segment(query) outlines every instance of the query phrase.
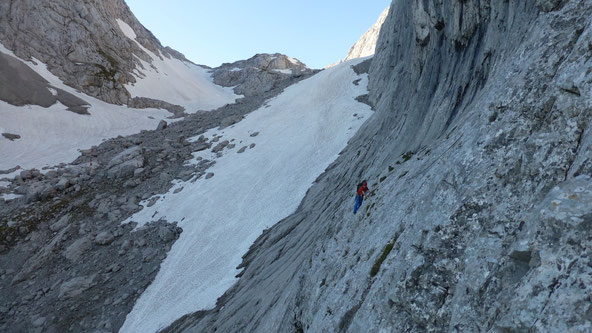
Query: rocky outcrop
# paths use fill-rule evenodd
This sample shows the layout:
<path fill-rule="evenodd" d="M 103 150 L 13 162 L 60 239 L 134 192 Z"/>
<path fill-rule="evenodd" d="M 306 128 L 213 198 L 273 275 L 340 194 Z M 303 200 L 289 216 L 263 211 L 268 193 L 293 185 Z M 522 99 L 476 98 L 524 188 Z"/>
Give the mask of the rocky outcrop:
<path fill-rule="evenodd" d="M 428 332 L 551 332 L 592 330 L 589 295 L 592 291 L 589 231 L 592 189 L 591 84 L 588 73 L 592 68 L 592 29 L 590 22 L 592 4 L 581 1 L 468 1 L 393 1 L 370 68 L 370 100 L 377 110 L 337 159 L 314 184 L 296 212 L 265 232 L 245 255 L 240 280 L 219 301 L 215 310 L 196 312 L 177 321 L 166 331 L 267 332 Z M 361 178 L 369 181 L 371 192 L 358 215 L 352 215 L 353 190 Z"/>
<path fill-rule="evenodd" d="M 390 7 L 387 7 L 381 14 L 379 18 L 375 24 L 351 47 L 344 61 L 350 60 L 352 59 L 365 57 L 374 55 L 380 32 L 383 25 L 388 15 Z"/>
<path fill-rule="evenodd" d="M 151 108 L 155 108 L 164 109 L 172 113 L 176 116 L 181 116 L 184 114 L 185 108 L 179 105 L 172 104 L 164 101 L 149 98 L 145 97 L 135 97 L 129 99 L 127 105 L 132 108 L 142 109 Z"/>
<path fill-rule="evenodd" d="M 213 70 L 214 83 L 227 87 L 234 87 L 235 93 L 247 96 L 259 95 L 269 91 L 281 85 L 285 81 L 292 78 L 298 78 L 315 72 L 298 60 L 281 54 L 275 54 L 258 54 L 249 59 L 239 61 L 232 63 L 226 63 Z"/>
<path fill-rule="evenodd" d="M 114 104 L 126 104 L 130 95 L 123 85 L 137 81 L 131 73 L 140 63 L 136 57 L 151 63 L 150 57 L 133 41 L 126 37 L 118 26 L 116 19 L 124 20 L 137 34 L 137 43 L 156 54 L 161 54 L 166 57 L 174 57 L 186 61 L 185 57 L 170 48 L 164 48 L 152 34 L 140 24 L 123 0 L 94 0 L 81 2 L 63 1 L 40 2 L 33 0 L 22 1 L 1 1 L 0 6 L 0 42 L 7 48 L 13 51 L 18 57 L 26 60 L 37 59 L 46 64 L 50 72 L 57 76 L 68 85 L 89 95 Z"/>

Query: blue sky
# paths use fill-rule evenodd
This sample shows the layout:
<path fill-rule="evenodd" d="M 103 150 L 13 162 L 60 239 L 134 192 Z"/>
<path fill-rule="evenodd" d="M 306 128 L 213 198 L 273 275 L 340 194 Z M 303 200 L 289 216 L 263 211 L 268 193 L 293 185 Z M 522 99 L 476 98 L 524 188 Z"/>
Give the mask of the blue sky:
<path fill-rule="evenodd" d="M 230 62 L 249 58 L 257 53 L 283 53 L 296 58 L 313 68 L 321 68 L 344 58 L 350 48 L 376 21 L 383 10 L 390 4 L 390 0 L 357 1 L 353 0 L 311 0 L 289 1 L 267 0 L 211 0 L 207 1 L 185 0 L 126 0 L 126 2 L 143 25 L 153 32 L 163 45 L 171 47 L 185 54 L 187 58 L 197 63 L 215 67 L 224 62 Z"/>

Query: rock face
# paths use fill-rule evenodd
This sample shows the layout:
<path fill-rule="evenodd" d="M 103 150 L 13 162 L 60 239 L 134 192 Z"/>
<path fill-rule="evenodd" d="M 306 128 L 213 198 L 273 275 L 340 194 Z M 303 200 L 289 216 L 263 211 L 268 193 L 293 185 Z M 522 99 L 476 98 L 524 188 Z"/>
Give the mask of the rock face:
<path fill-rule="evenodd" d="M 2 1 L 0 5 L 0 42 L 22 59 L 36 58 L 48 65 L 48 69 L 68 85 L 107 102 L 115 104 L 127 104 L 130 96 L 123 84 L 137 82 L 131 73 L 140 62 L 136 57 L 151 63 L 150 57 L 135 43 L 124 35 L 115 19 L 124 20 L 137 33 L 137 40 L 142 46 L 158 55 L 158 50 L 166 57 L 173 57 L 187 61 L 181 54 L 169 48 L 164 48 L 152 34 L 140 24 L 123 0 L 96 0 L 77 2 L 63 0 L 40 3 L 34 0 Z"/>
<path fill-rule="evenodd" d="M 232 63 L 226 63 L 213 70 L 214 83 L 227 87 L 234 87 L 235 93 L 247 96 L 259 95 L 269 91 L 279 86 L 281 82 L 291 78 L 299 78 L 304 75 L 308 75 L 314 72 L 298 60 L 281 54 L 258 54 L 249 59 L 239 61 Z"/>
<path fill-rule="evenodd" d="M 592 330 L 590 307 L 592 263 L 590 228 L 592 184 L 592 108 L 590 72 L 592 68 L 591 2 L 579 1 L 404 1 L 393 1 L 370 67 L 370 100 L 377 110 L 326 173 L 319 177 L 296 212 L 264 233 L 245 256 L 240 280 L 220 300 L 216 309 L 187 315 L 167 329 L 172 332 L 395 332 L 555 332 Z M 371 192 L 357 216 L 352 214 L 354 187 L 362 179 L 367 179 Z"/>
<path fill-rule="evenodd" d="M 379 18 L 375 24 L 361 37 L 359 41 L 354 44 L 350 49 L 344 61 L 350 60 L 352 59 L 365 57 L 374 55 L 380 32 L 385 21 L 388 15 L 390 7 L 387 7 L 381 14 Z"/>

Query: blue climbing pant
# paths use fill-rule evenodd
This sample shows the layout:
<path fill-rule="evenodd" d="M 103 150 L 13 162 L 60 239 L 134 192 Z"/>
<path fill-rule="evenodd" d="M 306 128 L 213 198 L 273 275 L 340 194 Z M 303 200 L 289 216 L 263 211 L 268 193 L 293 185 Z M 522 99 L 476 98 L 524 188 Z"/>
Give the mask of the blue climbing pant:
<path fill-rule="evenodd" d="M 359 195 L 357 195 L 355 200 L 355 204 L 353 213 L 356 214 L 358 210 L 361 206 L 363 202 L 363 196 Z"/>

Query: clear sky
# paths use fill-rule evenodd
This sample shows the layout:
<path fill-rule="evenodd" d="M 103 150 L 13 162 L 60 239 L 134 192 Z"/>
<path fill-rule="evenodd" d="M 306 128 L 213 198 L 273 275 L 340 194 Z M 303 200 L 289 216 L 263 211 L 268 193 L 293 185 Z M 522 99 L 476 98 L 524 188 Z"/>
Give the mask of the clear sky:
<path fill-rule="evenodd" d="M 291 1 L 271 0 L 125 0 L 140 22 L 156 36 L 164 46 L 169 46 L 185 54 L 187 58 L 196 63 L 216 67 L 225 62 L 231 62 L 249 58 L 257 53 L 281 53 L 297 58 L 312 68 L 322 68 L 345 57 L 349 49 L 377 20 L 381 12 L 390 4 L 391 0 L 295 0 Z"/>

